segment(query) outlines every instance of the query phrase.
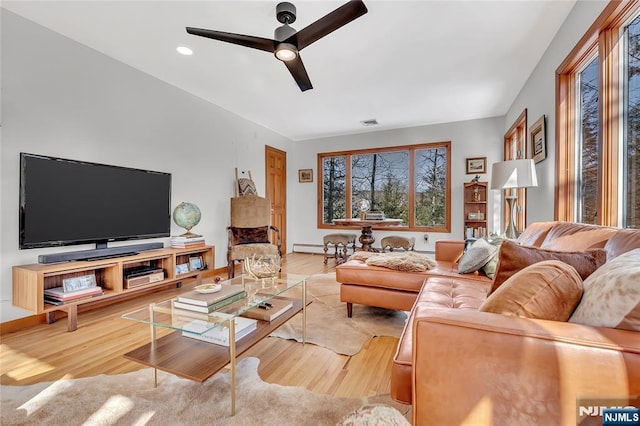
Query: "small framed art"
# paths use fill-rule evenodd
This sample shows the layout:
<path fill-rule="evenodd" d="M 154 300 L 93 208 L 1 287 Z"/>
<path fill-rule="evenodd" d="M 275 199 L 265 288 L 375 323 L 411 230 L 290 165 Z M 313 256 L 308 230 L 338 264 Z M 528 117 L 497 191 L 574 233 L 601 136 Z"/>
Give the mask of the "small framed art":
<path fill-rule="evenodd" d="M 531 145 L 531 158 L 533 158 L 535 163 L 538 163 L 546 158 L 546 150 L 545 119 L 545 115 L 543 115 L 530 127 L 529 132 L 529 138 Z"/>
<path fill-rule="evenodd" d="M 193 270 L 199 270 L 203 268 L 203 260 L 201 256 L 196 256 L 194 257 L 190 257 L 189 259 L 190 269 Z"/>
<path fill-rule="evenodd" d="M 482 174 L 486 173 L 486 157 L 480 157 L 476 158 L 466 158 L 466 174 Z"/>
<path fill-rule="evenodd" d="M 180 264 L 176 265 L 176 275 L 184 274 L 189 272 L 189 264 L 185 263 L 184 264 Z"/>
<path fill-rule="evenodd" d="M 303 183 L 312 182 L 313 182 L 313 169 L 300 169 L 298 170 L 299 182 Z"/>

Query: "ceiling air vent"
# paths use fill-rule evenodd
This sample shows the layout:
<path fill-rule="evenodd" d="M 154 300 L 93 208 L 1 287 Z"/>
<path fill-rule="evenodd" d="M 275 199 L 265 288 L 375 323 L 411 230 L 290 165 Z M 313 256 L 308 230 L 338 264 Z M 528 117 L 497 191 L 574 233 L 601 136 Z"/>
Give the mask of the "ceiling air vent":
<path fill-rule="evenodd" d="M 369 120 L 364 120 L 360 122 L 363 126 L 372 126 L 377 125 L 379 124 L 377 120 L 378 119 L 367 119 Z"/>

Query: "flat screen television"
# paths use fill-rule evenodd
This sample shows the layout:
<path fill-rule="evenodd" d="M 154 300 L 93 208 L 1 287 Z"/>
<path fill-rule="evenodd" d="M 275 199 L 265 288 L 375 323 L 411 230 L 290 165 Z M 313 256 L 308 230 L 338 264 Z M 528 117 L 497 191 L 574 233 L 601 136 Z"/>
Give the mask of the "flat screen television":
<path fill-rule="evenodd" d="M 20 180 L 19 249 L 26 249 L 91 243 L 95 243 L 97 249 L 106 248 L 107 242 L 114 241 L 167 237 L 170 233 L 171 174 L 167 173 L 30 154 L 20 153 Z"/>

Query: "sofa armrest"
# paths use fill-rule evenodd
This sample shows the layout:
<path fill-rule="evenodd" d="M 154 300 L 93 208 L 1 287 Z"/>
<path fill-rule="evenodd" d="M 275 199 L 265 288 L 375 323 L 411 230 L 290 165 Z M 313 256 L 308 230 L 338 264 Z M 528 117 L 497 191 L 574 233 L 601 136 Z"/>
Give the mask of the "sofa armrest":
<path fill-rule="evenodd" d="M 440 241 L 436 241 L 435 246 L 435 260 L 440 261 L 445 261 L 449 262 L 456 263 L 462 255 L 464 251 L 465 245 L 465 240 L 442 240 Z"/>
<path fill-rule="evenodd" d="M 413 328 L 413 425 L 434 424 L 576 424 L 577 408 L 576 401 L 582 398 L 596 398 L 627 397 L 640 394 L 640 332 L 591 327 L 568 323 L 518 318 L 482 312 L 451 309 L 429 309 L 416 306 Z"/>

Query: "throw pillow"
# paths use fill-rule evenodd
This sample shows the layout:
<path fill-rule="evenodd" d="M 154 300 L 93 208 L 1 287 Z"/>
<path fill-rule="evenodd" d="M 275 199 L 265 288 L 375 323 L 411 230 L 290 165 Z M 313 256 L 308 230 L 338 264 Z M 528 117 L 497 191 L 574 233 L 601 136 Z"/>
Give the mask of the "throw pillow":
<path fill-rule="evenodd" d="M 573 266 L 583 280 L 606 262 L 606 251 L 603 249 L 597 249 L 580 252 L 570 252 L 546 250 L 535 247 L 522 246 L 514 242 L 508 240 L 503 242 L 500 249 L 497 269 L 490 293 L 492 293 L 514 274 L 532 264 L 546 260 L 559 260 Z"/>
<path fill-rule="evenodd" d="M 478 239 L 465 251 L 458 264 L 458 272 L 462 274 L 475 272 L 482 268 L 492 257 L 497 251 L 497 247 L 493 246 L 483 239 Z"/>
<path fill-rule="evenodd" d="M 241 244 L 266 243 L 270 243 L 269 239 L 268 230 L 268 225 L 263 227 L 253 228 L 231 228 L 235 244 Z"/>
<path fill-rule="evenodd" d="M 531 265 L 513 275 L 493 293 L 488 297 L 480 307 L 478 311 L 496 313 L 506 315 L 512 315 L 529 318 L 559 321 L 567 321 L 580 301 L 583 291 L 583 283 L 575 268 L 563 262 L 556 260 L 548 260 Z"/>
<path fill-rule="evenodd" d="M 399 253 L 392 252 L 388 253 L 377 253 L 367 258 L 365 263 L 368 265 L 385 267 L 391 269 L 408 272 L 423 272 L 436 266 L 436 262 L 432 259 L 426 256 L 412 252 L 401 252 Z"/>
<path fill-rule="evenodd" d="M 491 258 L 482 268 L 483 272 L 490 278 L 493 279 L 496 271 L 499 258 L 499 250 L 505 238 L 498 237 L 489 242 L 498 249 Z"/>
<path fill-rule="evenodd" d="M 570 322 L 599 327 L 609 327 L 640 331 L 640 247 L 621 255 L 610 261 L 596 271 L 584 281 L 584 292 L 582 300 L 569 320 Z"/>

